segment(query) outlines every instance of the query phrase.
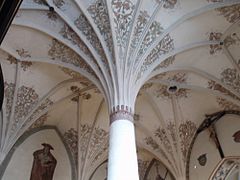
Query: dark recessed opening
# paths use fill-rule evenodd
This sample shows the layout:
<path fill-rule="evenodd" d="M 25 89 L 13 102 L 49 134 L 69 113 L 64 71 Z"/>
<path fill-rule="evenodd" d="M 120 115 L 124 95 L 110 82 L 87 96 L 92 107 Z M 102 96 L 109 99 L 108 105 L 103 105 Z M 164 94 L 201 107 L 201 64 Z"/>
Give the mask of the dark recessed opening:
<path fill-rule="evenodd" d="M 54 7 L 50 6 L 49 9 L 49 11 L 54 12 Z"/>
<path fill-rule="evenodd" d="M 223 45 L 225 43 L 222 41 L 221 40 L 220 45 Z"/>
<path fill-rule="evenodd" d="M 234 36 L 236 36 L 236 33 L 231 34 Z"/>
<path fill-rule="evenodd" d="M 170 86 L 168 89 L 169 92 L 174 93 L 178 90 L 178 87 L 176 86 Z"/>

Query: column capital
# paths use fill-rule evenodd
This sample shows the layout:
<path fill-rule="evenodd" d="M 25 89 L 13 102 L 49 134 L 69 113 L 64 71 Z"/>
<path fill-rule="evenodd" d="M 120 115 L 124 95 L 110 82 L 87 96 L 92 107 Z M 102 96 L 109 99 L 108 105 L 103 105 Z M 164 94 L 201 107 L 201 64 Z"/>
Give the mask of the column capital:
<path fill-rule="evenodd" d="M 119 105 L 115 107 L 113 107 L 113 108 L 110 115 L 110 126 L 114 121 L 121 120 L 127 120 L 131 122 L 135 121 L 134 120 L 134 114 L 133 116 L 132 108 L 128 106 L 122 105 L 121 106 Z"/>

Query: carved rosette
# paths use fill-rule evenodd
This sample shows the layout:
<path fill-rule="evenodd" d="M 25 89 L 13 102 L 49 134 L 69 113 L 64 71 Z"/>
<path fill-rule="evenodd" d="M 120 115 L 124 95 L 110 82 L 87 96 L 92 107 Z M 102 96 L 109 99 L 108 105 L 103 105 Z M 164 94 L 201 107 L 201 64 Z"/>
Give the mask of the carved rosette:
<path fill-rule="evenodd" d="M 111 114 L 110 115 L 110 124 L 111 124 L 116 121 L 119 120 L 127 120 L 131 122 L 135 121 L 134 120 L 134 113 L 133 115 L 132 110 L 131 108 L 127 106 L 122 105 L 120 106 L 122 107 L 118 106 L 116 108 L 114 107 Z"/>

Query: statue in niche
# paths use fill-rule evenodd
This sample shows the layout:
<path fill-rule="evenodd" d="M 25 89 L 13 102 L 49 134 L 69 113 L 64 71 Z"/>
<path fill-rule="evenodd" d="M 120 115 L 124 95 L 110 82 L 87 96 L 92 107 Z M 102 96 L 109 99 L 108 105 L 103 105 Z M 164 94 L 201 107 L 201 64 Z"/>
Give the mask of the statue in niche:
<path fill-rule="evenodd" d="M 54 171 L 57 163 L 57 161 L 51 153 L 50 150 L 54 150 L 54 149 L 50 144 L 44 143 L 43 144 L 42 143 L 43 149 L 38 150 L 33 153 L 34 159 L 31 174 L 30 180 L 52 180 L 53 178 Z"/>

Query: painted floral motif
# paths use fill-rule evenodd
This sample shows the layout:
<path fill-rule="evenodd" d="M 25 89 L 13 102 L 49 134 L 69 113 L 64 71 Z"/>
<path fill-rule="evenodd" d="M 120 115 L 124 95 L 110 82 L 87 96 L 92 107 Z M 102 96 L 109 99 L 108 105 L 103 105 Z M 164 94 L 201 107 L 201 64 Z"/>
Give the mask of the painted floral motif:
<path fill-rule="evenodd" d="M 167 126 L 167 131 L 168 129 L 169 133 L 171 136 L 175 149 L 177 149 L 177 139 L 175 131 L 176 133 L 176 125 L 172 122 L 170 122 Z"/>
<path fill-rule="evenodd" d="M 74 129 L 72 128 L 70 129 L 64 133 L 63 137 L 64 141 L 67 145 L 70 150 L 73 157 L 75 161 L 76 166 L 78 163 L 78 132 Z"/>
<path fill-rule="evenodd" d="M 53 0 L 53 2 L 58 8 L 62 7 L 65 3 L 64 0 Z"/>
<path fill-rule="evenodd" d="M 162 68 L 166 68 L 173 64 L 175 60 L 175 56 L 172 56 L 168 58 L 162 62 L 157 66 L 158 67 L 153 70 L 156 71 Z"/>
<path fill-rule="evenodd" d="M 53 11 L 50 11 L 46 13 L 47 16 L 50 20 L 55 21 L 56 21 L 58 16 L 57 17 L 57 13 Z"/>
<path fill-rule="evenodd" d="M 196 124 L 191 121 L 187 121 L 183 123 L 179 126 L 179 135 L 181 140 L 180 144 L 181 142 L 181 149 L 183 156 L 184 159 L 183 159 L 186 164 L 187 158 L 187 156 L 188 150 L 190 146 L 192 139 L 193 138 L 195 133 L 197 129 Z"/>
<path fill-rule="evenodd" d="M 29 128 L 29 131 L 31 129 L 38 128 L 43 126 L 47 120 L 47 116 L 48 118 L 47 113 L 43 115 L 34 122 Z"/>
<path fill-rule="evenodd" d="M 174 48 L 174 43 L 172 38 L 168 35 L 166 35 L 160 42 L 151 52 L 147 57 L 144 62 L 138 75 L 138 78 L 140 78 L 143 73 L 161 56 L 173 50 Z"/>
<path fill-rule="evenodd" d="M 167 133 L 165 129 L 164 128 L 160 128 L 160 126 L 155 132 L 155 136 L 158 137 L 161 142 L 164 146 L 165 148 L 173 158 L 173 152 L 170 142 L 169 138 L 167 137 Z"/>
<path fill-rule="evenodd" d="M 131 41 L 130 53 L 136 48 L 139 43 L 141 38 L 141 34 L 142 34 L 147 23 L 150 17 L 147 11 L 140 11 L 139 16 L 138 15 L 136 25 L 134 29 L 134 33 L 133 37 Z"/>
<path fill-rule="evenodd" d="M 222 34 L 223 33 L 215 32 L 211 32 L 209 36 L 209 40 L 212 41 L 217 41 L 221 40 Z M 219 44 L 211 44 L 210 47 L 210 53 L 211 55 L 215 54 L 220 51 L 222 50 L 222 46 Z"/>
<path fill-rule="evenodd" d="M 4 84 L 4 91 L 6 106 L 6 116 L 8 120 L 9 120 L 12 107 L 13 103 L 13 100 L 15 88 L 15 84 L 14 83 L 10 83 L 6 82 Z"/>
<path fill-rule="evenodd" d="M 22 128 L 29 125 L 31 123 L 33 122 L 31 121 L 35 121 L 35 120 L 40 114 L 54 104 L 53 103 L 50 99 L 47 98 L 42 104 L 41 102 L 41 106 L 40 104 L 37 108 L 31 115 L 24 124 L 21 128 Z"/>
<path fill-rule="evenodd" d="M 140 159 L 138 159 L 138 166 L 139 178 L 140 180 L 144 180 L 144 177 L 148 167 L 149 163 L 149 161 L 145 161 Z"/>
<path fill-rule="evenodd" d="M 74 79 L 78 79 L 80 83 L 81 84 L 85 86 L 93 86 L 93 83 L 92 83 L 86 78 L 79 73 L 67 68 L 63 67 L 59 67 L 63 72 Z"/>
<path fill-rule="evenodd" d="M 81 50 L 89 57 L 92 59 L 94 59 L 92 55 L 89 50 L 84 43 L 76 33 L 66 24 L 64 24 L 64 25 L 59 32 L 60 35 L 62 35 L 62 37 L 69 40 L 73 45 L 77 45 L 79 48 Z"/>
<path fill-rule="evenodd" d="M 140 49 L 137 56 L 138 58 L 139 60 L 140 58 L 151 44 L 155 41 L 158 36 L 162 33 L 163 29 L 160 23 L 156 21 L 154 21 L 151 25 L 148 31 L 148 32 L 144 38 L 144 39 L 140 47 Z M 160 41 L 163 42 L 158 44 L 161 46 L 164 44 L 164 40 Z M 160 47 L 156 48 L 159 49 L 159 48 Z"/>
<path fill-rule="evenodd" d="M 123 48 L 126 47 L 126 43 L 128 42 L 128 35 L 130 31 L 132 21 L 135 7 L 131 0 L 112 0 L 111 4 L 114 17 L 115 28 L 116 34 L 117 44 Z"/>
<path fill-rule="evenodd" d="M 237 96 L 232 93 L 221 85 L 212 80 L 208 82 L 208 88 L 214 90 L 218 91 L 235 99 L 236 99 L 240 100 Z"/>
<path fill-rule="evenodd" d="M 183 88 L 177 89 L 177 91 L 173 93 L 172 94 L 169 90 L 169 87 L 165 85 L 158 85 L 158 87 L 154 94 L 155 94 L 156 97 L 166 98 L 169 99 L 173 97 L 174 96 L 180 98 L 187 98 L 188 96 L 188 90 Z M 173 84 L 177 84 L 186 83 L 187 77 L 188 76 L 184 73 L 177 73 L 167 78 L 167 81 Z"/>
<path fill-rule="evenodd" d="M 22 48 L 23 49 L 20 49 L 16 50 L 16 51 L 21 58 L 25 59 L 26 58 L 30 58 L 31 56 L 29 52 Z"/>
<path fill-rule="evenodd" d="M 12 134 L 19 126 L 23 120 L 29 113 L 37 103 L 39 99 L 39 97 L 38 95 L 33 88 L 30 88 L 25 86 L 21 86 L 17 91 L 17 97 L 14 114 L 14 122 L 11 128 L 11 130 L 10 134 Z"/>
<path fill-rule="evenodd" d="M 39 99 L 39 97 L 35 90 L 32 88 L 24 86 L 22 86 L 18 89 L 17 98 L 17 99 L 15 111 L 15 117 L 14 115 L 15 120 L 18 119 L 18 120 L 24 118 L 30 111 L 35 106 Z"/>
<path fill-rule="evenodd" d="M 229 35 L 224 39 L 224 45 L 227 47 L 229 47 L 233 45 L 237 44 L 237 41 L 239 44 L 240 40 L 240 39 L 236 33 L 233 33 Z"/>
<path fill-rule="evenodd" d="M 81 142 L 80 147 L 81 155 L 81 159 L 83 162 L 86 158 L 86 155 L 88 147 L 88 144 L 91 133 L 91 127 L 89 125 L 85 124 L 83 125 L 81 125 L 80 130 L 80 140 Z"/>
<path fill-rule="evenodd" d="M 110 53 L 112 53 L 114 52 L 113 48 L 113 44 L 111 30 L 110 22 L 108 14 L 107 6 L 104 0 L 96 0 L 95 2 L 88 7 L 88 9 L 87 9 L 94 21 L 98 28 L 106 43 L 108 48 L 109 48 Z M 113 54 L 112 55 L 113 57 Z"/>
<path fill-rule="evenodd" d="M 237 21 L 240 17 L 240 5 L 233 5 L 231 6 L 223 7 L 216 10 L 218 11 L 220 15 L 224 16 L 228 22 L 233 23 Z"/>
<path fill-rule="evenodd" d="M 173 9 L 175 6 L 177 2 L 177 0 L 156 0 L 156 2 L 161 3 L 163 3 L 163 7 L 166 9 Z"/>
<path fill-rule="evenodd" d="M 8 62 L 9 60 L 10 64 L 17 64 L 19 62 L 21 66 L 21 68 L 25 71 L 26 71 L 28 67 L 32 66 L 33 63 L 29 61 L 19 61 L 14 57 L 10 55 L 8 55 L 7 60 Z"/>
<path fill-rule="evenodd" d="M 221 77 L 221 81 L 227 85 L 232 87 L 235 90 L 240 93 L 240 75 L 237 71 L 236 69 L 235 69 L 228 68 L 224 70 L 221 74 L 222 78 Z"/>
<path fill-rule="evenodd" d="M 146 145 L 151 147 L 153 150 L 159 152 L 163 158 L 165 158 L 172 167 L 173 167 L 171 162 L 166 154 L 160 147 L 155 140 L 151 137 L 147 137 L 143 140 L 145 140 Z"/>
<path fill-rule="evenodd" d="M 92 27 L 85 16 L 82 14 L 80 14 L 80 15 L 74 22 L 77 28 L 85 35 L 89 42 L 94 48 L 98 53 L 99 54 L 104 65 L 107 67 L 107 60 L 105 54 L 105 53 L 99 40 Z"/>
<path fill-rule="evenodd" d="M 217 102 L 221 109 L 222 108 L 224 110 L 236 110 L 240 111 L 240 106 L 237 105 L 225 99 L 218 97 L 217 100 Z"/>
<path fill-rule="evenodd" d="M 156 141 L 153 141 L 155 140 L 151 137 L 147 137 L 146 139 L 145 137 L 145 141 L 147 145 L 151 146 L 152 149 L 155 150 L 159 149 L 159 146 Z"/>
<path fill-rule="evenodd" d="M 59 40 L 53 39 L 52 42 L 51 48 L 49 49 L 48 54 L 51 58 L 53 60 L 55 60 L 60 61 L 64 63 L 68 63 L 81 68 L 88 72 L 96 77 L 95 74 L 91 68 L 86 64 L 84 60 L 82 60 L 78 54 L 77 54 L 72 50 L 68 47 L 58 41 Z"/>
<path fill-rule="evenodd" d="M 88 155 L 88 159 L 92 159 L 92 164 L 100 158 L 102 154 L 108 150 L 108 132 L 107 132 L 103 129 L 97 127 L 96 129 L 95 127 L 90 141 L 89 151 L 90 150 Z"/>

